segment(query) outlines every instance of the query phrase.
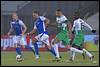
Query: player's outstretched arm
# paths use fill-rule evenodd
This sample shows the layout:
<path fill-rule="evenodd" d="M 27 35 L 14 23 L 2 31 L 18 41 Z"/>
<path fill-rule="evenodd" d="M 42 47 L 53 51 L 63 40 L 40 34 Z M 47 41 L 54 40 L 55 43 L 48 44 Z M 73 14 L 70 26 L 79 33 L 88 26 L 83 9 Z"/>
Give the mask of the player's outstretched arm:
<path fill-rule="evenodd" d="M 91 26 L 85 22 L 82 24 L 87 27 L 91 30 L 92 33 L 95 33 L 96 31 L 97 30 L 93 30 Z"/>
<path fill-rule="evenodd" d="M 36 31 L 36 29 L 32 28 L 34 29 L 30 32 L 28 33 L 31 35 L 35 33 Z"/>
<path fill-rule="evenodd" d="M 95 33 L 96 33 L 96 30 L 93 30 L 90 32 Z"/>
<path fill-rule="evenodd" d="M 34 26 L 34 27 L 30 33 L 29 31 L 29 35 L 31 35 L 35 33 L 37 28 L 35 23 Z"/>

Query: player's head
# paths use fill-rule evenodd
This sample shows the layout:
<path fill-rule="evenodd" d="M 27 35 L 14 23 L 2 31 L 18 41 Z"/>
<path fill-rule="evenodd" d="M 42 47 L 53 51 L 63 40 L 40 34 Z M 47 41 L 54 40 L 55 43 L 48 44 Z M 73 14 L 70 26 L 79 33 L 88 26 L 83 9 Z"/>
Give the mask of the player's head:
<path fill-rule="evenodd" d="M 79 12 L 75 12 L 73 17 L 74 19 L 78 19 L 80 16 Z"/>
<path fill-rule="evenodd" d="M 18 16 L 16 12 L 12 13 L 12 18 L 13 20 L 17 20 L 18 18 Z"/>
<path fill-rule="evenodd" d="M 56 12 L 56 16 L 61 16 L 63 14 L 61 9 L 57 9 Z"/>
<path fill-rule="evenodd" d="M 37 11 L 33 11 L 32 15 L 34 19 L 35 18 L 38 18 L 39 14 L 39 12 Z"/>

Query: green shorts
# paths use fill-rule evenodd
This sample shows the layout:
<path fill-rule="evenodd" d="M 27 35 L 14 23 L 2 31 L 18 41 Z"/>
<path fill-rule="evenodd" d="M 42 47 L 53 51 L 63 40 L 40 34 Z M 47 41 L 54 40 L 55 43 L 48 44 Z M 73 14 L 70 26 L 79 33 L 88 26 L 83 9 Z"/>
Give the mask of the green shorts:
<path fill-rule="evenodd" d="M 63 42 L 64 45 L 68 45 L 70 41 L 67 33 L 69 33 L 65 30 L 61 30 L 56 36 L 57 39 Z"/>
<path fill-rule="evenodd" d="M 74 45 L 82 47 L 84 42 L 84 35 L 82 31 L 78 31 L 77 35 L 76 33 L 74 39 L 72 43 L 72 45 Z"/>

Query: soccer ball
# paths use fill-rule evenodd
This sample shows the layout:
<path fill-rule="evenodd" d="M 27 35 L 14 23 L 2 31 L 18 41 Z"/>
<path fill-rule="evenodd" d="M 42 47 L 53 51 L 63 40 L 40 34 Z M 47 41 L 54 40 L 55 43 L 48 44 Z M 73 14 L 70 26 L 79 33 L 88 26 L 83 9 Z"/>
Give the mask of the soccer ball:
<path fill-rule="evenodd" d="M 16 58 L 17 61 L 20 62 L 23 60 L 22 56 L 21 55 L 17 55 Z"/>

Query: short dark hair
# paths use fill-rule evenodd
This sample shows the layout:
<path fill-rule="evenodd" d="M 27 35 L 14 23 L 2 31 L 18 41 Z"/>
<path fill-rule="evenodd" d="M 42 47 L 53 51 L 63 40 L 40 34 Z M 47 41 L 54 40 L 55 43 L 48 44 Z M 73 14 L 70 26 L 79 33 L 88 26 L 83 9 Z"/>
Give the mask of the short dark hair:
<path fill-rule="evenodd" d="M 37 11 L 33 11 L 33 13 L 39 14 L 39 12 Z"/>
<path fill-rule="evenodd" d="M 74 15 L 79 16 L 80 16 L 80 13 L 78 12 L 74 12 Z"/>
<path fill-rule="evenodd" d="M 58 11 L 62 12 L 62 10 L 60 9 L 55 10 Z"/>

